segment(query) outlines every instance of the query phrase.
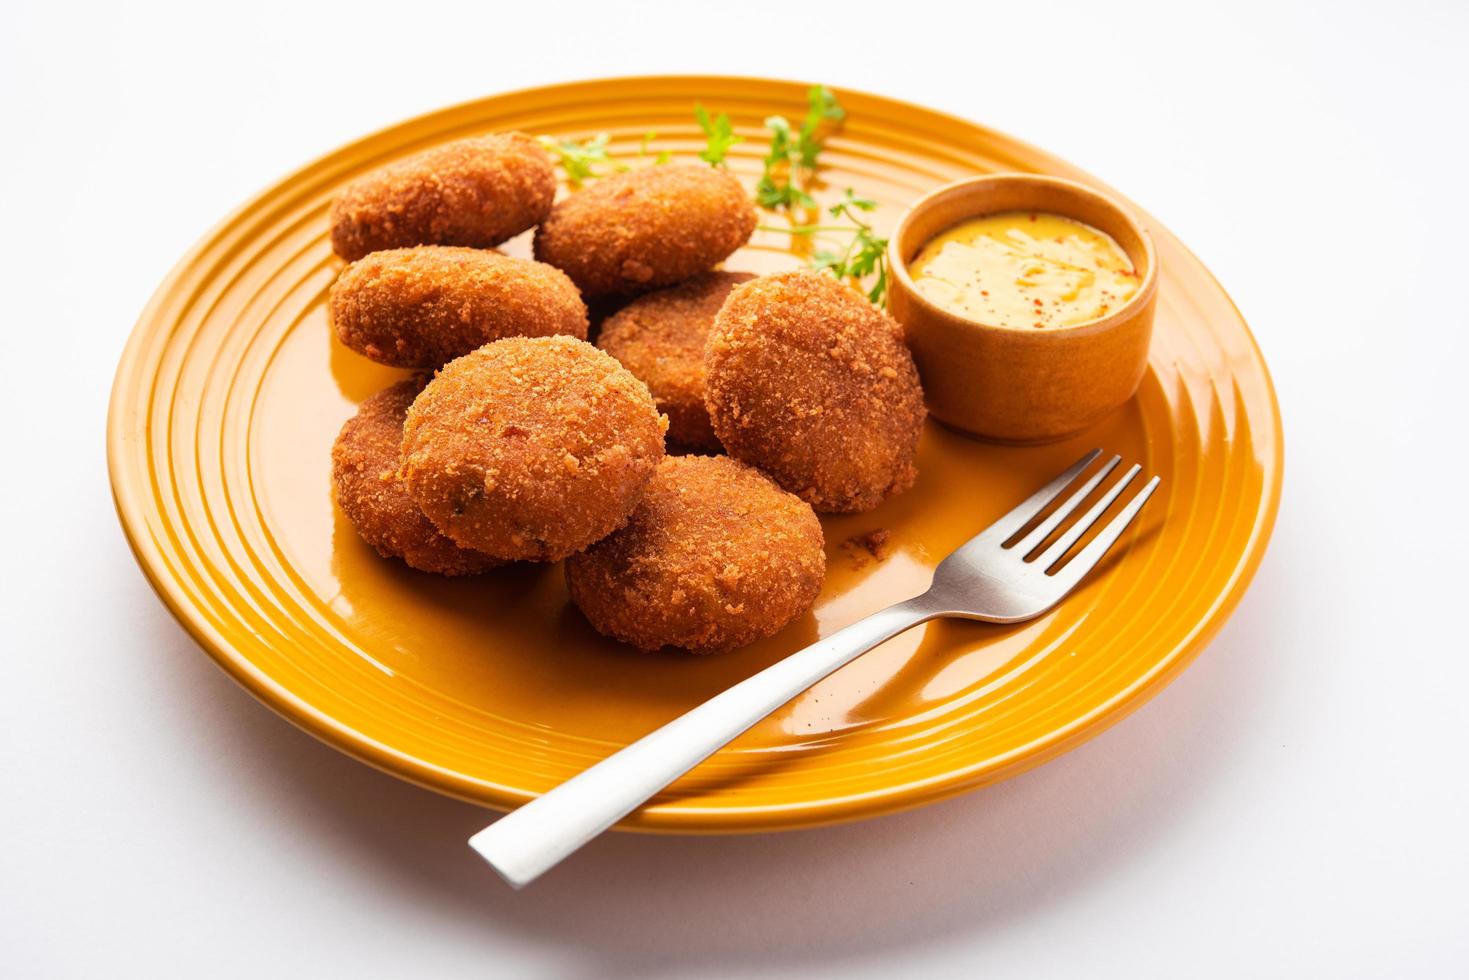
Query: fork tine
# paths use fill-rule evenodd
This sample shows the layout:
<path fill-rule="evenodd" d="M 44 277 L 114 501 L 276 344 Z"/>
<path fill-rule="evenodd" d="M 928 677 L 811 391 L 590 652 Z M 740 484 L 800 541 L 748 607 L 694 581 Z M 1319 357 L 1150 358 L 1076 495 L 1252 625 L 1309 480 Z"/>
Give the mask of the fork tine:
<path fill-rule="evenodd" d="M 1015 553 L 1023 557 L 1038 548 L 1050 535 L 1112 471 L 1120 461 L 1120 455 L 1114 455 L 1099 471 L 1090 478 L 1049 516 L 1014 546 Z"/>
<path fill-rule="evenodd" d="M 1094 449 L 1011 511 L 993 523 L 977 536 L 993 541 L 997 538 L 1001 542 L 1007 540 L 1061 493 L 1079 474 L 1101 454 L 1102 449 Z"/>
<path fill-rule="evenodd" d="M 1114 519 L 1061 571 L 1053 578 L 1068 592 L 1093 568 L 1116 542 L 1132 522 L 1160 483 L 1160 477 L 1154 476 L 1134 497 Z M 1132 472 L 1119 485 L 1130 482 Z M 1064 556 L 1063 552 L 1056 556 L 1055 561 Z"/>
<path fill-rule="evenodd" d="M 1084 515 L 1041 555 L 1035 561 L 1036 566 L 1047 570 L 1058 562 L 1106 511 L 1128 486 L 1140 471 L 1142 466 L 1134 464 Z"/>

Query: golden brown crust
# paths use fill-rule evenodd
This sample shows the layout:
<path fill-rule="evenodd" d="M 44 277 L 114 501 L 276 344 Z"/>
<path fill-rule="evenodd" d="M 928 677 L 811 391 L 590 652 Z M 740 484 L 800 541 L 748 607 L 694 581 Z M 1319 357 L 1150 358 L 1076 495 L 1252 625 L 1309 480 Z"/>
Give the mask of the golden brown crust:
<path fill-rule="evenodd" d="M 481 249 L 443 246 L 423 246 L 374 252 L 348 266 L 333 285 L 329 295 L 330 320 L 343 344 L 374 360 L 399 367 L 434 368 L 490 342 L 510 336 L 544 336 L 560 334 L 586 339 L 588 326 L 587 310 L 570 278 L 550 265 Z"/>
<path fill-rule="evenodd" d="M 405 421 L 402 457 L 410 494 L 436 526 L 458 544 L 506 559 L 557 560 L 580 550 L 619 527 L 630 514 L 663 453 L 664 421 L 645 385 L 605 353 L 574 337 L 505 338 L 448 363 L 415 401 Z"/>
<path fill-rule="evenodd" d="M 776 633 L 811 606 L 820 591 L 825 573 L 822 528 L 810 506 L 781 489 L 759 471 L 726 457 L 667 457 L 660 465 L 626 526 L 566 562 L 566 579 L 573 600 L 599 632 L 647 650 L 674 645 L 698 652 L 736 648 Z"/>
<path fill-rule="evenodd" d="M 331 218 L 333 250 L 350 262 L 374 251 L 424 244 L 492 247 L 536 225 L 548 215 L 555 195 L 555 178 L 550 159 L 534 139 L 520 132 L 463 139 L 439 146 L 367 174 L 347 186 L 332 205 Z"/>
<path fill-rule="evenodd" d="M 498 558 L 460 548 L 439 532 L 412 501 L 398 472 L 404 419 L 409 406 L 428 380 L 424 376 L 397 383 L 369 397 L 343 426 L 332 448 L 333 479 L 338 505 L 366 542 L 383 556 L 400 558 L 413 568 L 446 575 L 476 574 L 503 564 Z"/>
<path fill-rule="evenodd" d="M 824 512 L 858 512 L 876 507 L 886 496 L 906 490 L 916 478 L 915 456 L 925 414 L 918 374 L 896 323 L 852 289 L 823 273 L 800 271 L 764 277 L 735 288 L 718 314 L 706 350 L 706 403 L 714 430 L 730 455 L 764 469 L 784 487 Z"/>
<path fill-rule="evenodd" d="M 666 286 L 712 268 L 748 240 L 757 222 L 753 204 L 739 182 L 728 173 L 705 165 L 655 165 L 606 177 L 558 202 L 535 233 L 535 257 L 563 269 L 587 297 L 634 294 Z"/>
<path fill-rule="evenodd" d="M 681 284 L 640 297 L 606 320 L 596 343 L 647 384 L 659 409 L 669 417 L 668 439 L 686 448 L 716 452 L 721 449 L 704 404 L 704 348 L 715 317 L 733 287 L 754 278 L 753 273 L 712 271 L 695 276 Z"/>

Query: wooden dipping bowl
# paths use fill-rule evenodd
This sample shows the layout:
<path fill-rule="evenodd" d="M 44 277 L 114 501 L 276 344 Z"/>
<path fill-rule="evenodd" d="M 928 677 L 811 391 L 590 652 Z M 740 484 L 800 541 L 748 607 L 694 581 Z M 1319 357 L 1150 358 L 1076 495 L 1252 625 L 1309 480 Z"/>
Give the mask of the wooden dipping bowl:
<path fill-rule="evenodd" d="M 1047 443 L 1076 434 L 1130 400 L 1145 371 L 1157 295 L 1158 261 L 1150 235 L 1118 201 L 1072 180 L 1029 174 L 996 174 L 955 181 L 919 199 L 901 220 L 889 243 L 891 313 L 903 326 L 922 378 L 930 413 L 943 422 L 983 438 L 1010 443 Z M 1037 329 L 1002 327 L 967 319 L 937 306 L 918 291 L 906 267 L 931 238 L 966 220 L 1004 211 L 1046 212 L 1081 221 L 1109 234 L 1130 258 L 1142 281 L 1136 293 L 1123 305 L 1105 317 L 1075 325 Z"/>

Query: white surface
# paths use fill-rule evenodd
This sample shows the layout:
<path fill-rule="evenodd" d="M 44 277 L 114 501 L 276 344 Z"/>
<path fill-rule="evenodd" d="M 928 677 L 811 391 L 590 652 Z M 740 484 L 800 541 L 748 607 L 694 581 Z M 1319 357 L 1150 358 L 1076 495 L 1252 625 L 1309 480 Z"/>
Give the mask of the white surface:
<path fill-rule="evenodd" d="M 1468 539 L 1462 497 L 1466 339 L 1465 97 L 1469 7 L 1464 4 L 1221 5 L 1211 14 L 1172 4 L 961 5 L 951 19 L 920 3 L 869 8 L 786 2 L 699 14 L 692 2 L 646 10 L 604 3 L 346 5 L 328 13 L 303 3 L 181 6 L 9 4 L 0 33 L 0 271 L 6 292 L 0 350 L 10 478 L 0 485 L 4 513 L 0 974 L 16 977 L 446 976 L 1462 976 L 1469 967 L 1464 703 L 1469 649 L 1460 626 Z M 1287 427 L 1287 481 L 1278 531 L 1256 582 L 1234 619 L 1192 669 L 1130 720 L 1060 760 L 994 789 L 904 815 L 827 830 L 723 840 L 609 836 L 526 892 L 512 894 L 463 844 L 486 815 L 380 775 L 314 742 L 241 693 L 176 627 L 136 570 L 112 515 L 102 431 L 113 366 L 139 309 L 177 257 L 231 207 L 284 173 L 346 140 L 417 112 L 494 91 L 574 77 L 659 70 L 791 75 L 883 91 L 964 114 L 1050 148 L 1132 195 L 1199 252 L 1245 311 L 1273 367 Z"/>

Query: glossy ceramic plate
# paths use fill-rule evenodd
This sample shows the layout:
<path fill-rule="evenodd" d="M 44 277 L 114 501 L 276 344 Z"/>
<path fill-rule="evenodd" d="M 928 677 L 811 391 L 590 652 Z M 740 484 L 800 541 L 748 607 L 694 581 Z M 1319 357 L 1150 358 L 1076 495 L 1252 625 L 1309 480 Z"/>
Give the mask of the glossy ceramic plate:
<path fill-rule="evenodd" d="M 635 163 L 645 133 L 657 131 L 650 148 L 691 159 L 703 145 L 691 115 L 695 100 L 731 114 L 747 141 L 734 149 L 730 167 L 750 185 L 759 173 L 764 116 L 804 112 L 803 84 L 719 77 L 655 77 L 582 82 L 497 96 L 417 118 L 346 147 L 286 178 L 229 217 L 179 263 L 141 316 L 118 370 L 109 419 L 109 463 L 117 507 L 140 564 L 177 618 L 236 680 L 291 721 L 357 758 L 432 789 L 501 809 L 522 803 L 754 671 L 878 608 L 921 591 L 937 561 L 1087 449 L 1104 446 L 1162 476 L 1163 487 L 1111 563 L 1052 614 L 1016 627 L 940 621 L 902 634 L 799 697 L 627 820 L 624 827 L 671 831 L 740 831 L 819 824 L 907 808 L 1009 776 L 1074 746 L 1139 706 L 1196 656 L 1234 607 L 1262 556 L 1276 511 L 1282 469 L 1281 425 L 1266 367 L 1247 327 L 1220 286 L 1176 238 L 1148 218 L 1163 270 L 1150 368 L 1134 401 L 1093 429 L 1065 443 L 1036 448 L 991 446 L 930 423 L 921 443 L 918 486 L 870 514 L 825 519 L 831 574 L 814 610 L 774 638 L 737 652 L 712 657 L 641 653 L 599 638 L 569 603 L 559 566 L 516 567 L 469 580 L 443 580 L 376 557 L 332 505 L 328 447 L 357 402 L 401 376 L 341 347 L 326 325 L 325 293 L 342 265 L 329 250 L 327 210 L 339 188 L 365 171 L 444 140 L 508 128 L 579 139 L 608 131 L 614 156 Z M 944 182 L 983 171 L 1038 171 L 1096 183 L 1062 161 L 991 130 L 935 111 L 853 91 L 839 91 L 849 119 L 824 156 L 827 198 L 849 186 L 881 202 L 874 223 L 890 229 L 907 203 Z M 786 236 L 762 232 L 726 266 L 765 272 L 799 265 Z M 888 530 L 891 553 L 881 561 L 843 542 L 874 529 Z"/>

